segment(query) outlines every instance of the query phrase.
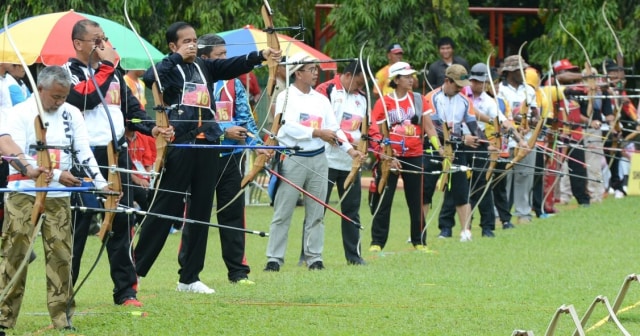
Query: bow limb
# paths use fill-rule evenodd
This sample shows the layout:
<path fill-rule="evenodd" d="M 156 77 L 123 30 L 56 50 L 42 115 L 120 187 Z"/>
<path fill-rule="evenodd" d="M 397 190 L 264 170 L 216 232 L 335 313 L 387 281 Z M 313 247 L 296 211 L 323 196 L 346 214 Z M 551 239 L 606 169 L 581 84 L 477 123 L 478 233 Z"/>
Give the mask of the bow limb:
<path fill-rule="evenodd" d="M 384 157 L 380 157 L 380 177 L 377 188 L 379 194 L 384 192 L 388 178 L 390 172 L 391 164 L 394 158 L 393 151 L 389 142 L 389 127 L 390 127 L 387 108 L 384 99 L 384 95 L 374 76 L 369 63 L 369 58 L 367 58 L 367 72 L 377 92 L 385 114 L 385 119 L 378 122 L 379 127 L 383 138 L 382 144 L 384 147 L 383 151 L 384 153 Z M 382 201 L 382 195 L 379 200 Z M 385 139 L 387 143 L 385 146 Z"/>
<path fill-rule="evenodd" d="M 604 1 L 603 5 L 601 10 L 604 21 L 611 33 L 614 39 L 616 46 L 617 53 L 616 58 L 616 63 L 620 68 L 624 68 L 624 53 L 614 29 L 610 23 L 607 17 L 605 9 L 606 7 L 607 1 Z M 614 119 L 613 123 L 613 127 L 610 127 L 605 137 L 608 140 L 610 136 L 615 130 L 620 135 L 621 129 L 619 122 L 619 120 L 621 113 L 621 107 L 618 99 L 614 98 L 613 100 L 614 104 L 614 108 L 613 115 Z M 615 149 L 619 147 L 619 141 L 611 141 L 611 147 Z M 607 72 L 605 64 L 603 64 L 603 74 L 605 74 L 608 83 L 610 83 L 610 79 L 607 75 Z M 614 161 L 614 157 L 612 157 L 609 163 L 609 167 L 611 167 Z M 624 87 L 624 78 L 621 78 L 621 87 Z"/>
<path fill-rule="evenodd" d="M 502 137 L 501 128 L 498 114 L 501 112 L 497 109 L 497 114 L 493 121 L 494 134 L 487 134 L 488 139 L 490 139 L 490 143 L 496 150 L 490 153 L 490 160 L 488 168 L 485 177 L 488 182 L 486 189 L 492 180 L 491 177 L 497 163 L 502 147 Z M 493 50 L 489 55 L 486 62 L 488 79 L 489 80 L 495 102 L 497 108 L 499 105 L 497 99 L 497 94 L 491 73 L 490 61 L 493 54 Z"/>
<path fill-rule="evenodd" d="M 277 34 L 274 30 L 268 28 L 274 28 L 273 19 L 273 12 L 267 0 L 264 0 L 261 12 L 265 26 L 267 29 L 267 46 L 272 49 L 280 51 L 280 46 Z M 241 190 L 254 179 L 257 174 L 264 169 L 266 163 L 269 159 L 268 154 L 259 154 L 254 160 L 253 167 L 243 178 L 241 182 Z M 269 72 L 266 91 L 270 101 L 268 109 L 270 109 L 273 103 L 276 80 L 276 74 L 278 66 L 278 62 L 270 57 L 267 61 Z M 280 128 L 281 124 L 282 113 L 275 113 L 273 123 L 270 131 L 273 136 L 268 138 L 265 142 L 265 146 L 273 146 L 278 144 L 275 138 Z M 274 151 L 269 151 L 271 155 Z"/>
<path fill-rule="evenodd" d="M 605 9 L 606 7 L 607 1 L 604 1 L 602 8 L 602 13 L 604 21 L 605 22 L 613 37 L 615 42 L 617 51 L 616 60 L 618 66 L 622 68 L 624 68 L 624 54 L 619 40 L 616 34 L 614 29 L 608 20 Z M 624 79 L 621 79 L 621 80 L 624 85 Z"/>
<path fill-rule="evenodd" d="M 33 93 L 38 113 L 34 120 L 34 127 L 36 138 L 36 142 L 37 156 L 36 160 L 38 167 L 44 168 L 50 173 L 52 169 L 52 162 L 46 144 L 46 129 L 47 125 L 43 121 L 44 110 L 36 82 L 28 69 L 28 66 L 12 37 L 8 25 L 8 18 L 11 6 L 8 6 L 5 13 L 4 20 L 4 29 L 8 41 L 26 72 L 26 75 L 33 90 Z M 36 239 L 46 217 L 44 213 L 47 191 L 36 192 L 36 194 L 31 215 L 31 219 L 30 224 L 35 228 L 30 239 L 28 250 L 20 264 L 16 270 L 15 275 L 20 274 L 27 264 Z M 15 284 L 19 277 L 14 276 L 5 287 L 0 295 L 0 302 L 4 302 L 6 296 Z M 48 174 L 41 173 L 36 180 L 36 188 L 43 188 L 47 186 L 46 175 Z"/>
<path fill-rule="evenodd" d="M 125 0 L 123 5 L 124 9 L 124 15 L 129 26 L 143 48 L 150 62 L 153 73 L 155 78 L 155 82 L 152 87 L 153 96 L 156 107 L 154 107 L 156 118 L 156 126 L 159 128 L 168 128 L 170 126 L 167 114 L 167 109 L 163 99 L 163 94 L 164 90 L 153 58 L 150 53 L 129 17 L 127 7 L 127 0 Z M 168 142 L 160 132 L 155 138 L 157 155 L 153 167 L 153 172 L 161 172 L 164 164 Z M 159 185 L 161 177 L 156 180 L 156 185 Z"/>
<path fill-rule="evenodd" d="M 368 81 L 365 79 L 365 84 L 367 103 L 367 111 L 363 118 L 360 126 L 361 136 L 357 148 L 359 152 L 366 156 L 368 147 L 368 142 L 367 138 L 369 125 L 369 117 L 371 114 L 371 104 L 370 89 Z M 356 178 L 361 167 L 361 161 L 359 157 L 353 159 L 351 171 L 345 179 L 344 184 L 344 189 L 348 190 L 353 183 L 354 178 Z M 363 51 L 367 41 L 361 47 L 358 60 L 359 66 L 364 67 L 363 56 Z M 348 194 L 348 191 L 343 194 Z"/>
<path fill-rule="evenodd" d="M 437 183 L 437 190 L 444 191 L 448 187 L 450 188 L 450 176 L 451 165 L 454 158 L 453 151 L 450 134 L 450 130 L 448 125 L 446 121 L 442 123 L 443 141 L 444 139 L 443 146 L 444 158 L 442 162 L 442 169 L 443 173 Z"/>

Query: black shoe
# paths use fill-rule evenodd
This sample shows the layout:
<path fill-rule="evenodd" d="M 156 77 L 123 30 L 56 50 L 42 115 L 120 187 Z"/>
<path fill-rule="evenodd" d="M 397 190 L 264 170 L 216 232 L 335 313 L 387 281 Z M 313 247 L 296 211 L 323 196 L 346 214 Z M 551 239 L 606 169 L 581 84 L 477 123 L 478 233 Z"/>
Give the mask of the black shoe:
<path fill-rule="evenodd" d="M 310 270 L 321 270 L 325 269 L 325 268 L 322 261 L 317 261 L 313 263 L 307 268 Z"/>
<path fill-rule="evenodd" d="M 482 237 L 488 237 L 492 238 L 496 236 L 495 235 L 492 230 L 488 229 L 483 229 L 482 232 Z"/>
<path fill-rule="evenodd" d="M 280 268 L 280 265 L 276 262 L 268 262 L 266 265 L 266 267 L 264 269 L 265 272 L 279 272 Z"/>
<path fill-rule="evenodd" d="M 441 229 L 440 233 L 438 237 L 439 238 L 451 238 L 452 236 L 452 230 L 450 229 Z"/>
<path fill-rule="evenodd" d="M 32 250 L 30 255 L 28 263 L 30 264 L 31 263 L 37 258 L 37 256 L 33 250 Z"/>
<path fill-rule="evenodd" d="M 503 222 L 503 224 L 502 228 L 506 230 L 507 229 L 512 229 L 516 227 L 510 222 L 508 221 L 505 222 Z"/>
<path fill-rule="evenodd" d="M 366 265 L 367 263 L 361 258 L 356 259 L 348 260 L 347 263 L 349 265 Z"/>

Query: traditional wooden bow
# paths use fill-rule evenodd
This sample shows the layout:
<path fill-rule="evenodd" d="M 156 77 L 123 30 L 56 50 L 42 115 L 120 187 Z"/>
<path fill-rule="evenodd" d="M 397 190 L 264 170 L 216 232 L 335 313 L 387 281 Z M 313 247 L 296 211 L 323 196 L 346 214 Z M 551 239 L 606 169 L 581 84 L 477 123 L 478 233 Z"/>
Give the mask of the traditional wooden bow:
<path fill-rule="evenodd" d="M 266 30 L 267 38 L 267 46 L 272 49 L 276 50 L 280 50 L 280 46 L 277 34 L 273 29 L 274 28 L 273 19 L 273 12 L 267 0 L 263 0 L 264 2 L 261 11 Z M 255 158 L 252 170 L 245 175 L 241 182 L 241 189 L 242 189 L 253 180 L 258 173 L 263 170 L 269 158 L 268 154 L 260 154 Z M 273 103 L 276 80 L 276 74 L 278 66 L 278 61 L 270 58 L 267 62 L 269 70 L 268 80 L 266 90 L 268 96 L 270 101 L 268 108 L 270 108 Z M 281 124 L 282 113 L 278 113 L 276 111 L 271 129 L 272 136 L 265 141 L 265 145 L 270 146 L 277 145 L 277 141 L 275 138 L 280 128 Z M 273 153 L 271 149 L 269 155 Z"/>
<path fill-rule="evenodd" d="M 8 27 L 8 17 L 10 10 L 10 6 L 8 6 L 4 17 L 4 29 L 8 41 L 22 65 L 26 71 L 26 75 L 33 90 L 34 97 L 38 111 L 38 115 L 34 118 L 34 126 L 36 138 L 37 161 L 37 165 L 50 171 L 52 170 L 52 164 L 46 143 L 46 129 L 48 125 L 43 122 L 44 109 L 42 103 L 36 83 L 19 49 L 16 45 L 12 37 Z M 36 193 L 31 215 L 31 225 L 35 227 L 30 240 L 29 247 L 15 274 L 19 275 L 27 264 L 36 239 L 46 217 L 44 213 L 47 191 L 41 191 Z M 18 278 L 15 275 L 5 287 L 0 295 L 0 302 L 3 302 L 8 292 L 15 284 Z M 48 184 L 46 180 L 46 174 L 40 174 L 36 180 L 36 188 L 45 188 Z"/>
<path fill-rule="evenodd" d="M 365 79 L 365 85 L 367 101 L 367 110 L 365 115 L 363 116 L 360 127 L 361 133 L 361 137 L 357 146 L 357 150 L 362 153 L 366 156 L 368 148 L 368 139 L 369 117 L 371 113 L 371 106 L 370 89 L 369 85 L 368 80 Z M 353 159 L 352 164 L 352 168 L 349 174 L 345 179 L 344 184 L 344 189 L 348 190 L 351 186 L 355 177 L 357 177 L 361 167 L 361 161 L 359 157 Z M 361 47 L 358 60 L 359 66 L 364 67 L 363 56 L 363 52 L 366 42 Z M 347 194 L 345 191 L 345 195 Z"/>
<path fill-rule="evenodd" d="M 127 0 L 125 0 L 123 5 L 124 9 L 124 15 L 129 26 L 143 48 L 150 62 L 153 73 L 155 78 L 155 82 L 152 86 L 152 90 L 155 106 L 154 108 L 156 120 L 156 126 L 165 129 L 170 126 L 167 114 L 168 109 L 163 99 L 164 86 L 163 87 L 153 58 L 129 17 L 127 7 Z M 160 132 L 155 138 L 155 140 L 157 155 L 153 167 L 153 172 L 160 173 L 160 177 L 155 180 L 155 186 L 158 187 L 161 179 L 164 165 L 164 159 L 166 155 L 168 141 L 164 137 Z"/>

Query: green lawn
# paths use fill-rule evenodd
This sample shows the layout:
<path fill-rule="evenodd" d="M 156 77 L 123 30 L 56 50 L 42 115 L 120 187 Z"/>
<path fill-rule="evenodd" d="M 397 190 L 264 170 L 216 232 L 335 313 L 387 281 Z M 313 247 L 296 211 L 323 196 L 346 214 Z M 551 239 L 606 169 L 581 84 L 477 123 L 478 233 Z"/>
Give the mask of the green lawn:
<path fill-rule="evenodd" d="M 606 199 L 604 203 L 587 208 L 561 207 L 561 214 L 507 231 L 496 230 L 496 239 L 481 238 L 476 218 L 473 243 L 461 243 L 456 239 L 438 240 L 437 220 L 430 223 L 427 244 L 438 253 L 430 254 L 415 252 L 406 241 L 409 235 L 406 206 L 402 192 L 396 194 L 390 240 L 382 255 L 369 253 L 371 215 L 362 204 L 363 252 L 368 266 L 347 266 L 343 256 L 338 216 L 327 212 L 324 261 L 327 270 L 311 272 L 296 265 L 300 249 L 301 208 L 296 209 L 291 230 L 286 263 L 279 273 L 264 273 L 266 238 L 247 236 L 247 259 L 254 270 L 249 277 L 258 284 L 250 287 L 229 284 L 220 254 L 218 230 L 210 229 L 209 250 L 202 280 L 218 292 L 212 295 L 176 293 L 178 235 L 171 236 L 155 266 L 147 277 L 142 280 L 139 297 L 145 304 L 142 310 L 113 306 L 106 254 L 77 297 L 76 335 L 429 335 L 510 335 L 514 329 L 533 330 L 536 335 L 543 335 L 556 309 L 564 304 L 574 304 L 580 318 L 597 295 L 604 295 L 613 301 L 626 275 L 638 272 L 638 198 Z M 58 335 L 54 331 L 46 330 L 49 320 L 46 312 L 42 252 L 42 244 L 35 246 L 40 257 L 31 265 L 24 305 L 14 335 Z M 640 333 L 640 286 L 636 281 L 631 287 L 619 315 L 622 323 L 632 335 Z M 247 208 L 248 228 L 268 231 L 273 208 L 253 206 Z M 88 242 L 83 273 L 87 271 L 99 248 L 97 237 Z M 590 330 L 589 335 L 610 335 L 619 334 L 611 322 Z M 573 331 L 569 315 L 562 315 L 556 335 L 567 335 Z M 606 316 L 604 306 L 599 305 L 587 325 L 594 324 Z M 149 313 L 146 317 L 138 316 L 140 312 Z"/>

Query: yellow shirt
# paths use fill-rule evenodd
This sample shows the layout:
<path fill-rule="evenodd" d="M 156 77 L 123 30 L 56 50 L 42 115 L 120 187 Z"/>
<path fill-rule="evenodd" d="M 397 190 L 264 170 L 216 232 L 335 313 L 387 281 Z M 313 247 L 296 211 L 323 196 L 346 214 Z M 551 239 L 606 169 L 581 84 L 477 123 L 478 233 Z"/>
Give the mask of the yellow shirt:
<path fill-rule="evenodd" d="M 136 80 L 126 75 L 125 74 L 124 78 L 127 85 L 131 91 L 134 96 L 139 100 L 143 108 L 143 110 L 147 103 L 145 95 L 145 86 L 144 82 L 140 79 Z"/>

